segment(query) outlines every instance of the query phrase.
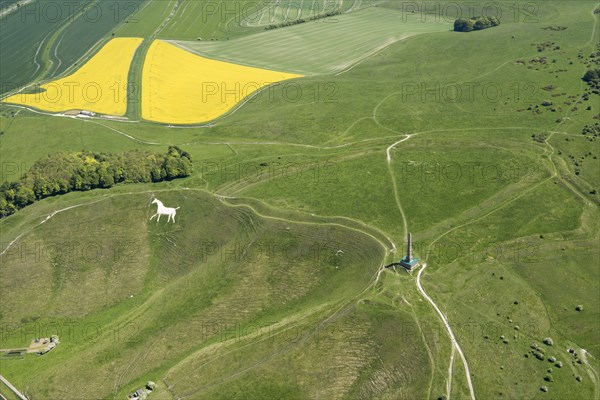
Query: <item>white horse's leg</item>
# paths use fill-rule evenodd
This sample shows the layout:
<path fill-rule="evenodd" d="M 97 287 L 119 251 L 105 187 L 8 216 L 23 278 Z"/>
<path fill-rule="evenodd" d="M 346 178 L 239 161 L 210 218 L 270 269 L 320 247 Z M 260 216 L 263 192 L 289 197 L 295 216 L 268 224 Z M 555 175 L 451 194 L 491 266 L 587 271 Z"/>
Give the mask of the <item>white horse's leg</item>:
<path fill-rule="evenodd" d="M 151 220 L 159 214 L 158 213 L 154 214 L 154 215 L 150 217 L 150 221 Z"/>
<path fill-rule="evenodd" d="M 175 215 L 177 214 L 173 213 L 172 216 L 172 222 L 175 223 Z"/>
<path fill-rule="evenodd" d="M 157 223 L 159 222 L 160 218 L 160 216 L 163 214 L 158 214 Z"/>

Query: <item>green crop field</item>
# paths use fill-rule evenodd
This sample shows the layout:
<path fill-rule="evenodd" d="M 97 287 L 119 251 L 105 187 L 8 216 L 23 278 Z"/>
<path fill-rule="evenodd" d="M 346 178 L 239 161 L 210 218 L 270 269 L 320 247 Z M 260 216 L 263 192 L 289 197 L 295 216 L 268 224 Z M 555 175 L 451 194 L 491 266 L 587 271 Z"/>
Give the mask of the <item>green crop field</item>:
<path fill-rule="evenodd" d="M 172 16 L 167 20 L 164 29 L 161 33 L 162 38 L 189 40 L 226 40 L 248 33 L 254 30 L 242 25 L 245 15 L 252 12 L 262 5 L 263 1 L 242 0 L 233 2 L 223 0 L 211 1 L 181 0 L 174 6 Z"/>
<path fill-rule="evenodd" d="M 588 70 L 600 69 L 600 7 L 596 1 L 557 1 L 484 3 L 368 1 L 313 2 L 284 0 L 230 2 L 222 16 L 224 2 L 204 0 L 139 1 L 117 21 L 104 21 L 87 30 L 83 19 L 22 27 L 17 14 L 6 15 L 0 27 L 1 80 L 25 83 L 66 73 L 113 35 L 144 37 L 128 75 L 136 87 L 129 92 L 128 120 L 54 115 L 0 103 L 0 184 L 0 205 L 28 169 L 50 152 L 121 153 L 139 150 L 161 153 L 176 145 L 190 154 L 194 169 L 187 177 L 153 183 L 119 183 L 109 188 L 70 192 L 40 199 L 0 220 L 0 349 L 24 348 L 34 338 L 58 334 L 61 344 L 44 356 L 0 357 L 0 373 L 31 400 L 92 398 L 123 399 L 152 380 L 157 385 L 147 399 L 567 399 L 600 400 L 600 87 L 581 79 Z M 264 88 L 231 112 L 204 126 L 168 126 L 139 120 L 141 73 L 147 50 L 157 37 L 207 57 L 307 76 Z M 309 19 L 317 9 L 339 9 L 343 14 L 270 30 L 264 27 L 291 19 L 287 11 L 297 6 Z M 452 31 L 455 17 L 499 16 L 501 25 L 465 33 Z M 397 264 L 405 254 L 409 232 L 419 265 L 410 273 Z M 155 197 L 176 210 L 175 223 L 150 218 L 156 212 Z M 39 68 L 31 64 L 39 45 Z M 112 1 L 100 6 L 111 12 Z"/>
<path fill-rule="evenodd" d="M 58 40 L 50 50 L 55 58 L 55 65 L 51 71 L 51 77 L 59 75 L 69 68 L 77 67 L 78 59 L 97 44 L 102 38 L 111 37 L 115 28 L 125 21 L 134 18 L 140 7 L 144 4 L 143 0 L 126 1 L 128 2 L 95 2 L 92 7 L 88 6 L 85 11 L 63 30 Z"/>
<path fill-rule="evenodd" d="M 2 57 L 0 68 L 0 95 L 26 85 L 53 78 L 78 68 L 78 61 L 84 61 L 100 48 L 100 44 L 111 37 L 114 29 L 123 23 L 128 18 L 136 14 L 142 4 L 142 0 L 124 1 L 109 1 L 87 0 L 83 2 L 44 2 L 37 0 L 23 5 L 16 11 L 2 17 L 2 24 L 0 28 L 0 48 L 3 54 L 11 54 L 11 57 Z"/>
<path fill-rule="evenodd" d="M 26 6 L 31 8 L 31 14 L 26 13 L 27 9 L 17 11 L 4 16 L 0 28 L 0 49 L 3 54 L 11 54 L 11 58 L 4 55 L 0 61 L 0 81 L 3 85 L 1 92 L 3 93 L 25 84 L 38 77 L 47 66 L 49 60 L 43 60 L 41 56 L 43 45 L 48 38 L 69 20 L 68 6 L 52 7 L 53 15 L 45 14 L 51 10 L 43 10 L 39 3 L 34 3 Z"/>
<path fill-rule="evenodd" d="M 373 6 L 379 2 L 378 0 L 367 0 L 345 1 L 343 0 L 318 2 L 313 0 L 303 0 L 299 1 L 289 0 L 274 0 L 266 2 L 261 7 L 255 6 L 254 9 L 248 7 L 243 14 L 244 18 L 241 22 L 241 26 L 264 27 L 301 19 L 306 20 L 313 18 L 319 17 L 329 12 L 337 12 L 341 13 L 357 11 L 362 8 Z"/>
<path fill-rule="evenodd" d="M 148 37 L 156 31 L 169 16 L 174 7 L 177 3 L 176 0 L 172 0 L 170 1 L 146 1 L 140 6 L 138 11 L 129 18 L 126 21 L 117 31 L 118 36 L 133 37 Z"/>
<path fill-rule="evenodd" d="M 452 26 L 447 22 L 422 23 L 419 16 L 415 14 L 404 17 L 401 13 L 371 7 L 355 12 L 307 22 L 283 29 L 275 29 L 232 40 L 208 41 L 177 41 L 176 44 L 205 56 L 247 65 L 305 74 L 327 74 L 344 70 L 373 53 L 400 40 L 422 33 L 448 31 Z"/>

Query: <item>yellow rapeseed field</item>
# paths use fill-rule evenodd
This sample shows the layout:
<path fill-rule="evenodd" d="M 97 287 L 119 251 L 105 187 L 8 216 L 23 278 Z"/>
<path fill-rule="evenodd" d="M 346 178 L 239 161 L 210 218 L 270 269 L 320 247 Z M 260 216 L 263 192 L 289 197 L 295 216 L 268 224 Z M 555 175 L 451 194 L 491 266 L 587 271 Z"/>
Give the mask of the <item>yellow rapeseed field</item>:
<path fill-rule="evenodd" d="M 200 123 L 212 120 L 229 111 L 245 98 L 265 86 L 277 82 L 303 76 L 240 65 L 205 58 L 182 49 L 165 41 L 157 40 L 152 43 L 145 60 L 142 77 L 142 117 L 147 120 L 173 124 L 187 124 Z"/>
<path fill-rule="evenodd" d="M 109 115 L 124 115 L 127 107 L 127 80 L 131 62 L 135 51 L 142 41 L 142 38 L 113 38 L 101 50 L 73 74 L 40 86 L 43 92 L 26 94 L 16 94 L 4 100 L 6 102 L 20 104 L 51 112 L 61 112 L 74 109 L 86 110 Z"/>

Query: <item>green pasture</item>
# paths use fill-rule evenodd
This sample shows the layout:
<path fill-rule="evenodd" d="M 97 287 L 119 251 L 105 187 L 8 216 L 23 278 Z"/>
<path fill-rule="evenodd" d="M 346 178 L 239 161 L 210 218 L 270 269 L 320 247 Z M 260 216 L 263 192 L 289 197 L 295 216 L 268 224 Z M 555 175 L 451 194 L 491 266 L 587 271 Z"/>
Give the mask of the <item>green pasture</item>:
<path fill-rule="evenodd" d="M 0 153 L 3 180 L 13 181 L 42 155 L 61 150 L 125 151 L 138 148 L 162 151 L 173 144 L 191 153 L 195 171 L 189 178 L 149 185 L 117 185 L 112 188 L 45 198 L 0 221 L 0 319 L 3 348 L 24 346 L 33 337 L 60 331 L 61 345 L 46 356 L 0 360 L 1 374 L 32 398 L 79 399 L 83 389 L 103 399 L 121 399 L 151 380 L 158 383 L 151 399 L 257 399 L 354 398 L 469 399 L 465 370 L 436 311 L 417 289 L 417 272 L 382 267 L 400 258 L 405 250 L 405 229 L 413 234 L 415 255 L 428 265 L 421 275 L 422 286 L 446 316 L 469 365 L 476 399 L 600 398 L 598 196 L 600 172 L 598 141 L 581 130 L 598 121 L 598 98 L 580 78 L 592 65 L 600 31 L 594 2 L 537 2 L 535 10 L 519 8 L 516 19 L 510 4 L 502 2 L 502 25 L 482 31 L 455 34 L 450 20 L 435 19 L 435 2 L 426 2 L 429 11 L 410 13 L 398 2 L 342 4 L 352 13 L 274 30 L 240 24 L 246 14 L 200 24 L 207 1 L 142 2 L 139 11 L 115 29 L 105 25 L 83 40 L 106 40 L 114 29 L 116 36 L 162 37 L 206 56 L 273 69 L 306 73 L 308 77 L 262 91 L 235 112 L 204 127 L 169 127 L 148 123 L 58 117 L 0 104 Z M 58 33 L 49 26 L 36 26 L 26 38 L 56 35 L 66 60 L 76 60 L 75 37 L 83 27 L 76 20 Z M 177 209 L 176 224 L 151 221 L 153 195 Z M 36 67 L 16 65 L 34 56 L 17 53 L 6 74 L 30 80 Z M 131 76 L 138 81 L 143 52 L 137 56 Z M 10 16 L 0 29 L 18 25 Z M 1 38 L 3 56 L 8 42 Z"/>

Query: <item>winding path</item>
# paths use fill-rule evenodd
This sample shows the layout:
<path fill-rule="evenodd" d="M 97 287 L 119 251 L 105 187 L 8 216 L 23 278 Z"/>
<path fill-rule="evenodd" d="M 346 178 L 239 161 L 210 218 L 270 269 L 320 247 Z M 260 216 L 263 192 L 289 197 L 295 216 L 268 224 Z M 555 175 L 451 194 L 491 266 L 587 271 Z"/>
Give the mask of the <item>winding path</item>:
<path fill-rule="evenodd" d="M 454 356 L 456 351 L 458 351 L 464 366 L 471 399 L 475 400 L 475 396 L 470 374 L 470 370 L 466 359 L 458 342 L 455 337 L 447 318 L 430 296 L 426 293 L 421 284 L 421 275 L 426 267 L 426 263 L 423 263 L 422 267 L 419 271 L 417 277 L 416 282 L 419 293 L 431 304 L 438 314 L 444 324 L 452 343 L 452 349 L 448 371 L 448 379 L 446 387 L 448 398 L 451 396 L 451 390 L 453 371 Z M 392 181 L 394 191 L 395 201 L 402 216 L 404 236 L 408 236 L 407 218 L 401 205 L 394 173 L 391 167 L 392 158 L 390 152 L 395 146 L 413 137 L 416 134 L 406 134 L 405 138 L 398 141 L 389 146 L 386 150 L 388 168 Z"/>
<path fill-rule="evenodd" d="M 416 283 L 420 293 L 434 308 L 442 320 L 449 335 L 453 346 L 453 350 L 451 358 L 449 370 L 451 374 L 454 357 L 454 350 L 456 350 L 460 356 L 464 366 L 471 399 L 475 400 L 474 388 L 473 388 L 470 371 L 468 363 L 460 346 L 455 337 L 447 318 L 430 296 L 426 293 L 421 284 L 421 276 L 427 265 L 425 262 L 418 272 Z M 451 386 L 451 378 L 447 384 Z M 448 397 L 450 398 L 450 393 L 448 393 Z"/>
<path fill-rule="evenodd" d="M 598 374 L 591 364 L 587 359 L 587 355 L 593 358 L 593 355 L 586 350 L 582 348 L 580 350 L 581 358 L 587 368 L 587 372 L 594 386 L 594 399 L 600 399 L 600 393 L 598 389 L 599 385 L 600 379 Z"/>
<path fill-rule="evenodd" d="M 1 375 L 0 376 L 0 381 L 10 389 L 19 399 L 24 400 L 28 400 L 27 398 L 7 380 Z"/>
<path fill-rule="evenodd" d="M 392 148 L 398 144 L 403 142 L 411 138 L 415 134 L 407 134 L 406 137 L 396 142 L 391 145 L 386 149 L 388 168 L 391 177 L 394 194 L 396 204 L 401 214 L 403 222 L 403 234 L 405 238 L 408 237 L 408 225 L 406 216 L 403 207 L 402 207 L 398 193 L 397 185 L 395 177 L 393 170 L 391 166 L 391 161 L 392 161 L 390 152 Z"/>

